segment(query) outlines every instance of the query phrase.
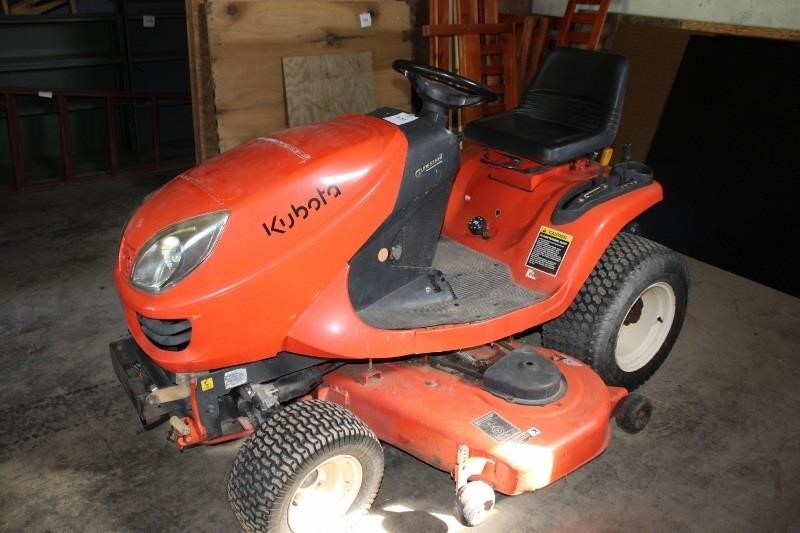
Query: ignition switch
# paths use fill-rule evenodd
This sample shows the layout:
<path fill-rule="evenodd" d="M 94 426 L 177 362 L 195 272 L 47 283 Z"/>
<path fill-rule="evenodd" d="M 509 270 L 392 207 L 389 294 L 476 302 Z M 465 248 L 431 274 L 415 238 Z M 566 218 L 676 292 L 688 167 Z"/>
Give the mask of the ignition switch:
<path fill-rule="evenodd" d="M 480 216 L 475 216 L 469 221 L 468 226 L 469 231 L 474 235 L 478 235 L 485 239 L 489 239 L 488 223 L 484 217 Z"/>

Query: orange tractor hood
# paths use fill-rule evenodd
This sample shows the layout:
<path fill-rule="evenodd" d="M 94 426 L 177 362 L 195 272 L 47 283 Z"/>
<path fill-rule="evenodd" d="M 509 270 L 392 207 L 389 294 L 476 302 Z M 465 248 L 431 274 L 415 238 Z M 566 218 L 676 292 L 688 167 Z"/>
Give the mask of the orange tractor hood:
<path fill-rule="evenodd" d="M 207 368 L 238 358 L 254 358 L 279 352 L 294 321 L 393 210 L 402 177 L 407 141 L 397 127 L 380 119 L 362 115 L 346 115 L 327 123 L 298 127 L 255 139 L 179 175 L 149 197 L 129 221 L 123 235 L 115 279 L 132 334 L 151 357 L 168 369 Z M 137 255 L 155 234 L 178 221 L 216 211 L 227 211 L 230 216 L 211 255 L 183 280 L 159 294 L 149 294 L 131 285 L 129 278 Z M 164 352 L 145 339 L 137 323 L 137 315 L 158 319 L 188 319 L 193 321 L 192 341 L 187 349 L 180 352 Z M 236 333 L 236 343 L 226 342 L 226 324 Z M 202 330 L 203 321 L 214 321 L 214 332 Z M 214 353 L 228 356 L 216 362 Z M 195 352 L 201 345 L 203 354 Z"/>
<path fill-rule="evenodd" d="M 157 232 L 175 222 L 214 211 L 229 210 L 238 218 L 242 209 L 257 205 L 265 221 L 271 222 L 270 211 L 277 217 L 275 230 L 286 231 L 291 223 L 287 215 L 282 226 L 279 220 L 295 206 L 307 205 L 312 196 L 320 196 L 317 187 L 323 188 L 326 197 L 328 187 L 356 187 L 360 189 L 378 176 L 386 161 L 387 150 L 393 141 L 402 141 L 402 136 L 396 128 L 376 119 L 359 115 L 348 115 L 330 123 L 299 127 L 255 139 L 183 173 L 149 196 L 129 222 L 124 236 L 128 244 L 138 248 Z M 358 200 L 352 195 L 348 195 L 347 201 Z M 316 202 L 312 202 L 312 209 L 318 210 Z M 298 217 L 292 215 L 293 220 L 299 224 Z M 299 218 L 304 220 L 302 211 Z"/>

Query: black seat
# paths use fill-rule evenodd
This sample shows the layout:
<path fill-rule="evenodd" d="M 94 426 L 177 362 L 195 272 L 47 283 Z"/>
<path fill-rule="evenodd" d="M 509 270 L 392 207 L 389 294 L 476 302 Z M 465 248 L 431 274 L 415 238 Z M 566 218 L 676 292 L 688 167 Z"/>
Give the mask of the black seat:
<path fill-rule="evenodd" d="M 526 90 L 518 107 L 510 111 L 474 121 L 467 125 L 464 132 L 466 137 L 485 145 L 510 154 L 550 165 L 566 162 L 611 145 L 617 133 L 628 75 L 628 63 L 624 56 L 575 48 L 556 48 L 549 52 L 537 74 Z"/>

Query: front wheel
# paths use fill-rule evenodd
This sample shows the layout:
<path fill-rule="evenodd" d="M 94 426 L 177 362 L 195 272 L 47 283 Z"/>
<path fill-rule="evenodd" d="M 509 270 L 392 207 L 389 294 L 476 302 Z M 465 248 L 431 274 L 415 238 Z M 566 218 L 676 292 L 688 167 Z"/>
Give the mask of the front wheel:
<path fill-rule="evenodd" d="M 383 474 L 384 462 L 380 443 L 371 431 L 349 411 L 333 403 L 315 400 L 296 402 L 273 414 L 245 441 L 236 458 L 228 482 L 228 498 L 241 525 L 247 532 L 313 533 L 346 530 L 371 504 L 376 494 Z"/>
<path fill-rule="evenodd" d="M 644 383 L 661 365 L 669 353 L 680 331 L 686 312 L 689 282 L 688 268 L 679 254 L 659 244 L 634 234 L 623 232 L 614 239 L 566 312 L 556 319 L 545 324 L 542 329 L 542 341 L 545 346 L 576 356 L 591 366 L 607 384 L 626 387 L 630 391 Z"/>

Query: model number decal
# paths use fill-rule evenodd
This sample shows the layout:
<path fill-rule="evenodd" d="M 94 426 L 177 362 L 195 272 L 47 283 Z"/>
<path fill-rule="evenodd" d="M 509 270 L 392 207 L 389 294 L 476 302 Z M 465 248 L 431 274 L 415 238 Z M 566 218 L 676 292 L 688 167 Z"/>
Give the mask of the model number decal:
<path fill-rule="evenodd" d="M 283 234 L 295 227 L 300 220 L 305 220 L 314 212 L 318 211 L 328 204 L 328 200 L 339 197 L 342 193 L 340 188 L 336 184 L 328 186 L 327 189 L 317 188 L 316 193 L 307 200 L 298 206 L 291 204 L 287 211 L 286 215 L 273 215 L 270 221 L 262 223 L 262 227 L 268 236 L 278 235 Z"/>
<path fill-rule="evenodd" d="M 553 276 L 556 275 L 563 261 L 569 247 L 573 239 L 573 236 L 565 233 L 542 225 L 526 262 L 527 266 Z"/>
<path fill-rule="evenodd" d="M 443 153 L 439 153 L 434 159 L 425 164 L 414 172 L 414 176 L 418 178 L 424 174 L 428 172 L 437 166 L 443 163 Z"/>
<path fill-rule="evenodd" d="M 538 436 L 541 432 L 537 427 L 531 427 L 526 430 L 519 433 L 510 439 L 509 438 L 509 442 L 520 444 L 524 444 L 529 440 Z"/>

